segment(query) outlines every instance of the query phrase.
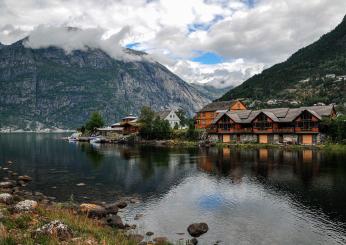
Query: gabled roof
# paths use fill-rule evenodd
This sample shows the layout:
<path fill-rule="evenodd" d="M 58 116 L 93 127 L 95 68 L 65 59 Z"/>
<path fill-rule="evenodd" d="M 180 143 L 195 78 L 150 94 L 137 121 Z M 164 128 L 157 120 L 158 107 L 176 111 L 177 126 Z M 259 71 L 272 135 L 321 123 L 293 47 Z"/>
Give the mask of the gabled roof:
<path fill-rule="evenodd" d="M 255 118 L 252 119 L 252 121 L 259 115 L 263 113 L 264 114 L 268 117 L 273 121 L 275 122 L 279 122 L 279 120 L 276 115 L 272 112 L 264 110 L 260 110 L 262 111 L 259 111 L 257 115 L 256 114 Z"/>
<path fill-rule="evenodd" d="M 221 110 L 229 110 L 232 104 L 233 104 L 237 101 L 233 100 L 231 101 L 219 101 L 213 102 L 203 107 L 199 112 L 211 112 Z"/>
<path fill-rule="evenodd" d="M 170 114 L 172 110 L 165 110 L 157 112 L 156 111 L 157 116 L 161 118 L 159 119 L 165 119 L 169 114 L 169 112 Z"/>
<path fill-rule="evenodd" d="M 284 108 L 266 109 L 251 111 L 253 110 L 229 111 L 221 113 L 213 120 L 213 124 L 220 120 L 221 117 L 226 114 L 229 117 L 236 123 L 251 123 L 259 114 L 263 113 L 270 118 L 275 122 L 293 122 L 303 111 L 307 111 L 317 118 L 317 119 L 321 120 L 323 116 L 330 116 L 334 113 L 334 108 L 333 104 L 328 106 L 316 106 L 296 108 Z"/>

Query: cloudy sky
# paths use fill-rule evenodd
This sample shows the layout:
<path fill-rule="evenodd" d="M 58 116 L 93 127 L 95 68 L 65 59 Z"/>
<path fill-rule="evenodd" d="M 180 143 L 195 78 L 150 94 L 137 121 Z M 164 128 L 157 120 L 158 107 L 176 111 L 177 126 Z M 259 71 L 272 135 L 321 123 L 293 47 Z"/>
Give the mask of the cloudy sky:
<path fill-rule="evenodd" d="M 188 82 L 210 82 L 218 86 L 238 85 L 247 78 L 278 62 L 283 61 L 300 48 L 316 40 L 323 34 L 333 29 L 342 19 L 346 13 L 346 0 L 341 0 L 101 0 L 0 0 L 0 43 L 9 44 L 30 34 L 28 45 L 35 48 L 53 45 L 63 47 L 67 52 L 87 46 L 101 48 L 114 57 L 120 57 L 121 46 L 145 51 Z M 76 32 L 66 31 L 67 27 L 76 27 L 83 30 Z"/>

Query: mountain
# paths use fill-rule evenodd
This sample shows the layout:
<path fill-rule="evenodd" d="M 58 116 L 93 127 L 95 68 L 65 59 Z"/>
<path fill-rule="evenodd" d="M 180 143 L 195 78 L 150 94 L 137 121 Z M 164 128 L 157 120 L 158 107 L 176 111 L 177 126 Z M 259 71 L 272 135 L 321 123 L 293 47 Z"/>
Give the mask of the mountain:
<path fill-rule="evenodd" d="M 34 129 L 47 127 L 68 128 L 75 128 L 81 126 L 93 111 L 99 111 L 108 123 L 113 123 L 129 113 L 138 114 L 142 106 L 146 105 L 150 106 L 155 110 L 160 110 L 166 108 L 182 108 L 191 114 L 210 101 L 205 96 L 160 64 L 146 57 L 145 53 L 127 49 L 126 52 L 134 57 L 133 61 L 115 60 L 99 49 L 77 50 L 67 53 L 62 49 L 54 47 L 35 49 L 28 48 L 24 45 L 25 39 L 9 45 L 3 45 L 0 49 L 0 128 Z"/>
<path fill-rule="evenodd" d="M 200 92 L 203 96 L 211 100 L 214 100 L 220 97 L 232 88 L 232 86 L 230 86 L 223 88 L 217 88 L 211 85 L 207 84 L 190 83 L 190 85 Z"/>
<path fill-rule="evenodd" d="M 296 52 L 285 62 L 275 65 L 259 74 L 252 77 L 236 88 L 232 89 L 219 99 L 222 100 L 228 100 L 238 98 L 243 98 L 250 101 L 265 101 L 269 100 L 273 102 L 278 101 L 284 103 L 311 105 L 319 102 L 328 104 L 333 103 L 342 104 L 346 102 L 346 16 L 341 23 L 332 31 L 324 35 L 316 42 Z"/>

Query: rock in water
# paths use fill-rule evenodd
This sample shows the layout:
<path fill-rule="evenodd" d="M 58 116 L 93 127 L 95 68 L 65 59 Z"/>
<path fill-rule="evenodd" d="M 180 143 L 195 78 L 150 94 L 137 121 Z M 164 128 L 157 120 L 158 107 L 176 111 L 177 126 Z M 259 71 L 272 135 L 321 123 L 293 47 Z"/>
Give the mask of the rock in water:
<path fill-rule="evenodd" d="M 19 176 L 18 179 L 20 181 L 28 182 L 32 181 L 32 178 L 26 175 L 22 175 L 24 176 Z"/>
<path fill-rule="evenodd" d="M 188 233 L 193 237 L 198 237 L 207 232 L 208 230 L 209 229 L 207 224 L 205 223 L 196 223 L 189 225 L 189 227 L 187 229 Z"/>
<path fill-rule="evenodd" d="M 61 241 L 67 241 L 71 239 L 73 235 L 72 234 L 72 230 L 66 225 L 60 221 L 59 220 L 55 220 L 47 224 L 36 230 L 36 234 L 40 234 L 52 236 L 57 238 Z"/>
<path fill-rule="evenodd" d="M 0 203 L 11 204 L 13 203 L 13 196 L 11 194 L 5 193 L 1 193 L 0 196 Z"/>
<path fill-rule="evenodd" d="M 29 211 L 31 211 L 37 208 L 38 204 L 36 201 L 32 200 L 26 200 L 22 201 L 18 203 L 14 206 L 14 210 L 18 212 Z"/>
<path fill-rule="evenodd" d="M 123 208 L 127 207 L 127 203 L 124 201 L 119 201 L 121 202 L 117 202 L 116 204 L 119 209 L 123 209 Z"/>
<path fill-rule="evenodd" d="M 198 240 L 195 238 L 194 238 L 190 240 L 190 244 L 193 245 L 197 245 L 198 244 Z"/>
<path fill-rule="evenodd" d="M 157 237 L 152 240 L 156 243 L 154 244 L 166 244 L 167 240 L 168 241 L 167 237 Z"/>
<path fill-rule="evenodd" d="M 88 217 L 97 218 L 101 218 L 106 216 L 107 212 L 105 208 L 99 205 L 87 203 L 82 203 L 79 208 L 80 212 L 87 214 Z"/>

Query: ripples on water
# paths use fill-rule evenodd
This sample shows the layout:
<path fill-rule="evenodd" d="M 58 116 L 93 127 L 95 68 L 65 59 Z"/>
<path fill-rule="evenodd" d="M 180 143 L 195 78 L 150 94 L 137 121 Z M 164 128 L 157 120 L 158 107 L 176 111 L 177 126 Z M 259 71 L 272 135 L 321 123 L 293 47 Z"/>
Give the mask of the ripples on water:
<path fill-rule="evenodd" d="M 16 161 L 12 168 L 20 174 L 27 174 L 35 178 L 29 187 L 65 202 L 72 196 L 79 201 L 114 201 L 117 196 L 138 195 L 143 199 L 143 203 L 130 205 L 121 215 L 130 223 L 137 223 L 139 232 L 153 231 L 157 235 L 167 236 L 173 240 L 187 238 L 186 227 L 193 222 L 207 222 L 211 230 L 199 239 L 200 244 L 211 244 L 220 239 L 225 244 L 346 244 L 346 173 L 346 154 L 327 154 L 312 150 L 291 151 L 275 149 L 243 150 L 226 148 L 196 149 L 175 149 L 144 147 L 131 147 L 112 145 L 103 145 L 95 147 L 88 144 L 72 144 L 59 140 L 60 135 L 15 134 L 0 135 L 0 163 L 10 160 Z M 144 214 L 141 219 L 134 221 L 135 214 Z M 87 186 L 75 186 L 81 182 Z"/>

